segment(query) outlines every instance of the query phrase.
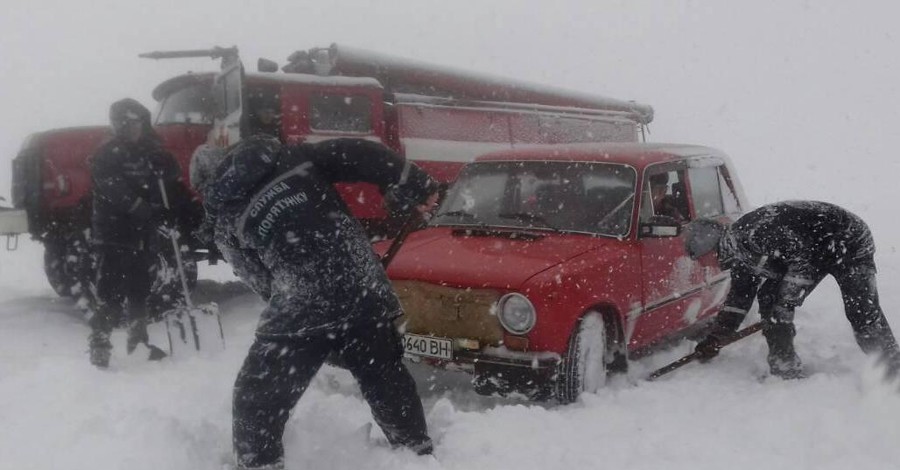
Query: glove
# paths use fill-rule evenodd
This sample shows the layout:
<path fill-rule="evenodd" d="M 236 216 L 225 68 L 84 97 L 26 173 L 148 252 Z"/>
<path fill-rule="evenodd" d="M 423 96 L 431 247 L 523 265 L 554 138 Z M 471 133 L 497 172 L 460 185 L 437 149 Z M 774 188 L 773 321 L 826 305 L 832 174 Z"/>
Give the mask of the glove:
<path fill-rule="evenodd" d="M 193 235 L 198 242 L 203 246 L 209 246 L 214 245 L 215 229 L 215 221 L 211 218 L 205 218 L 198 228 L 193 231 Z"/>
<path fill-rule="evenodd" d="M 704 339 L 697 344 L 695 348 L 694 353 L 698 355 L 698 360 L 701 362 L 707 362 L 717 356 L 720 350 L 723 346 L 723 338 L 715 333 L 711 333 Z"/>

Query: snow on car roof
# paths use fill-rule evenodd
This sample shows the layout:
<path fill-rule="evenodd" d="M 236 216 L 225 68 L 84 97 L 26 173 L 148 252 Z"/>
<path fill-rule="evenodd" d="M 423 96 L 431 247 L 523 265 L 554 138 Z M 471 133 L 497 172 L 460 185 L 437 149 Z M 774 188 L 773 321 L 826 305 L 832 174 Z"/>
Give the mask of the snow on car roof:
<path fill-rule="evenodd" d="M 515 161 L 519 160 L 534 161 L 584 161 L 628 164 L 638 169 L 652 164 L 698 156 L 715 156 L 725 158 L 724 154 L 718 150 L 703 146 L 683 144 L 643 143 L 588 143 L 587 144 L 531 145 L 517 149 L 498 151 L 482 155 L 476 158 L 475 162 L 498 161 Z"/>

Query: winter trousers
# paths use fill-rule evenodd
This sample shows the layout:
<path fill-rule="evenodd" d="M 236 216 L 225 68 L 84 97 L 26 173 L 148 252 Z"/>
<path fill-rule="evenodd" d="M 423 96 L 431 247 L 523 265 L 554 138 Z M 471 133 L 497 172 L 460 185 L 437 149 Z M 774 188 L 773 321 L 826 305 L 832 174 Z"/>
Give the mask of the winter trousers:
<path fill-rule="evenodd" d="M 291 411 L 329 354 L 334 352 L 358 382 L 363 396 L 370 406 L 374 418 L 392 445 L 407 447 L 419 453 L 430 453 L 432 444 L 427 432 L 422 404 L 417 394 L 415 382 L 402 362 L 402 349 L 399 336 L 392 323 L 385 322 L 349 326 L 342 330 L 306 336 L 257 337 L 250 349 L 236 380 L 233 399 L 233 445 L 239 468 L 277 467 L 283 460 L 282 436 Z"/>
<path fill-rule="evenodd" d="M 92 329 L 92 343 L 105 338 L 107 342 L 112 329 L 120 323 L 127 308 L 126 320 L 129 326 L 129 343 L 147 342 L 146 326 L 147 316 L 146 302 L 152 286 L 151 272 L 155 258 L 150 252 L 109 245 L 100 245 L 99 250 L 96 290 L 97 304 L 89 323 Z"/>
<path fill-rule="evenodd" d="M 876 354 L 887 367 L 889 377 L 893 379 L 900 371 L 900 349 L 879 303 L 875 274 L 876 270 L 874 260 L 870 257 L 831 272 L 840 287 L 846 316 L 851 325 L 857 343 L 865 354 Z M 813 279 L 803 295 L 798 299 L 782 299 L 784 291 L 782 279 L 770 279 L 764 282 L 758 293 L 759 310 L 763 321 L 763 333 L 767 340 L 770 352 L 770 364 L 773 359 L 785 360 L 794 355 L 793 340 L 795 329 L 793 323 L 794 309 L 828 273 L 823 273 Z"/>

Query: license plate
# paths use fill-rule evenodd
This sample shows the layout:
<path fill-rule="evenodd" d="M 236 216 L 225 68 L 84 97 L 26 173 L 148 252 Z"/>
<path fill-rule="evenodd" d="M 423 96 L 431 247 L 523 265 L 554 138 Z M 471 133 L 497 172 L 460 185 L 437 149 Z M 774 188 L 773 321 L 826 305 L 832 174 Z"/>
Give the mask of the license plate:
<path fill-rule="evenodd" d="M 448 360 L 452 360 L 452 342 L 448 339 L 412 334 L 403 334 L 402 339 L 403 351 L 408 355 L 422 356 L 431 357 Z"/>

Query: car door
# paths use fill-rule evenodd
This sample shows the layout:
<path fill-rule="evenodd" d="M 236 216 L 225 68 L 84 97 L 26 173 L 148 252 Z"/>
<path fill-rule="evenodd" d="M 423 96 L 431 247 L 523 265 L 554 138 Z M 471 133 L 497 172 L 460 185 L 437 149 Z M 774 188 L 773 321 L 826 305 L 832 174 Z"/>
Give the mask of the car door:
<path fill-rule="evenodd" d="M 699 264 L 687 256 L 684 245 L 684 236 L 681 229 L 690 219 L 689 191 L 686 184 L 687 168 L 683 163 L 656 165 L 647 168 L 642 182 L 639 235 L 642 278 L 642 305 L 639 311 L 632 312 L 626 332 L 630 332 L 630 347 L 643 347 L 681 329 L 688 323 L 694 310 L 699 308 L 696 296 L 698 279 L 702 276 Z M 679 221 L 670 215 L 660 214 L 649 183 L 663 174 L 668 175 L 664 197 L 670 198 L 668 205 L 674 204 L 682 216 Z"/>

